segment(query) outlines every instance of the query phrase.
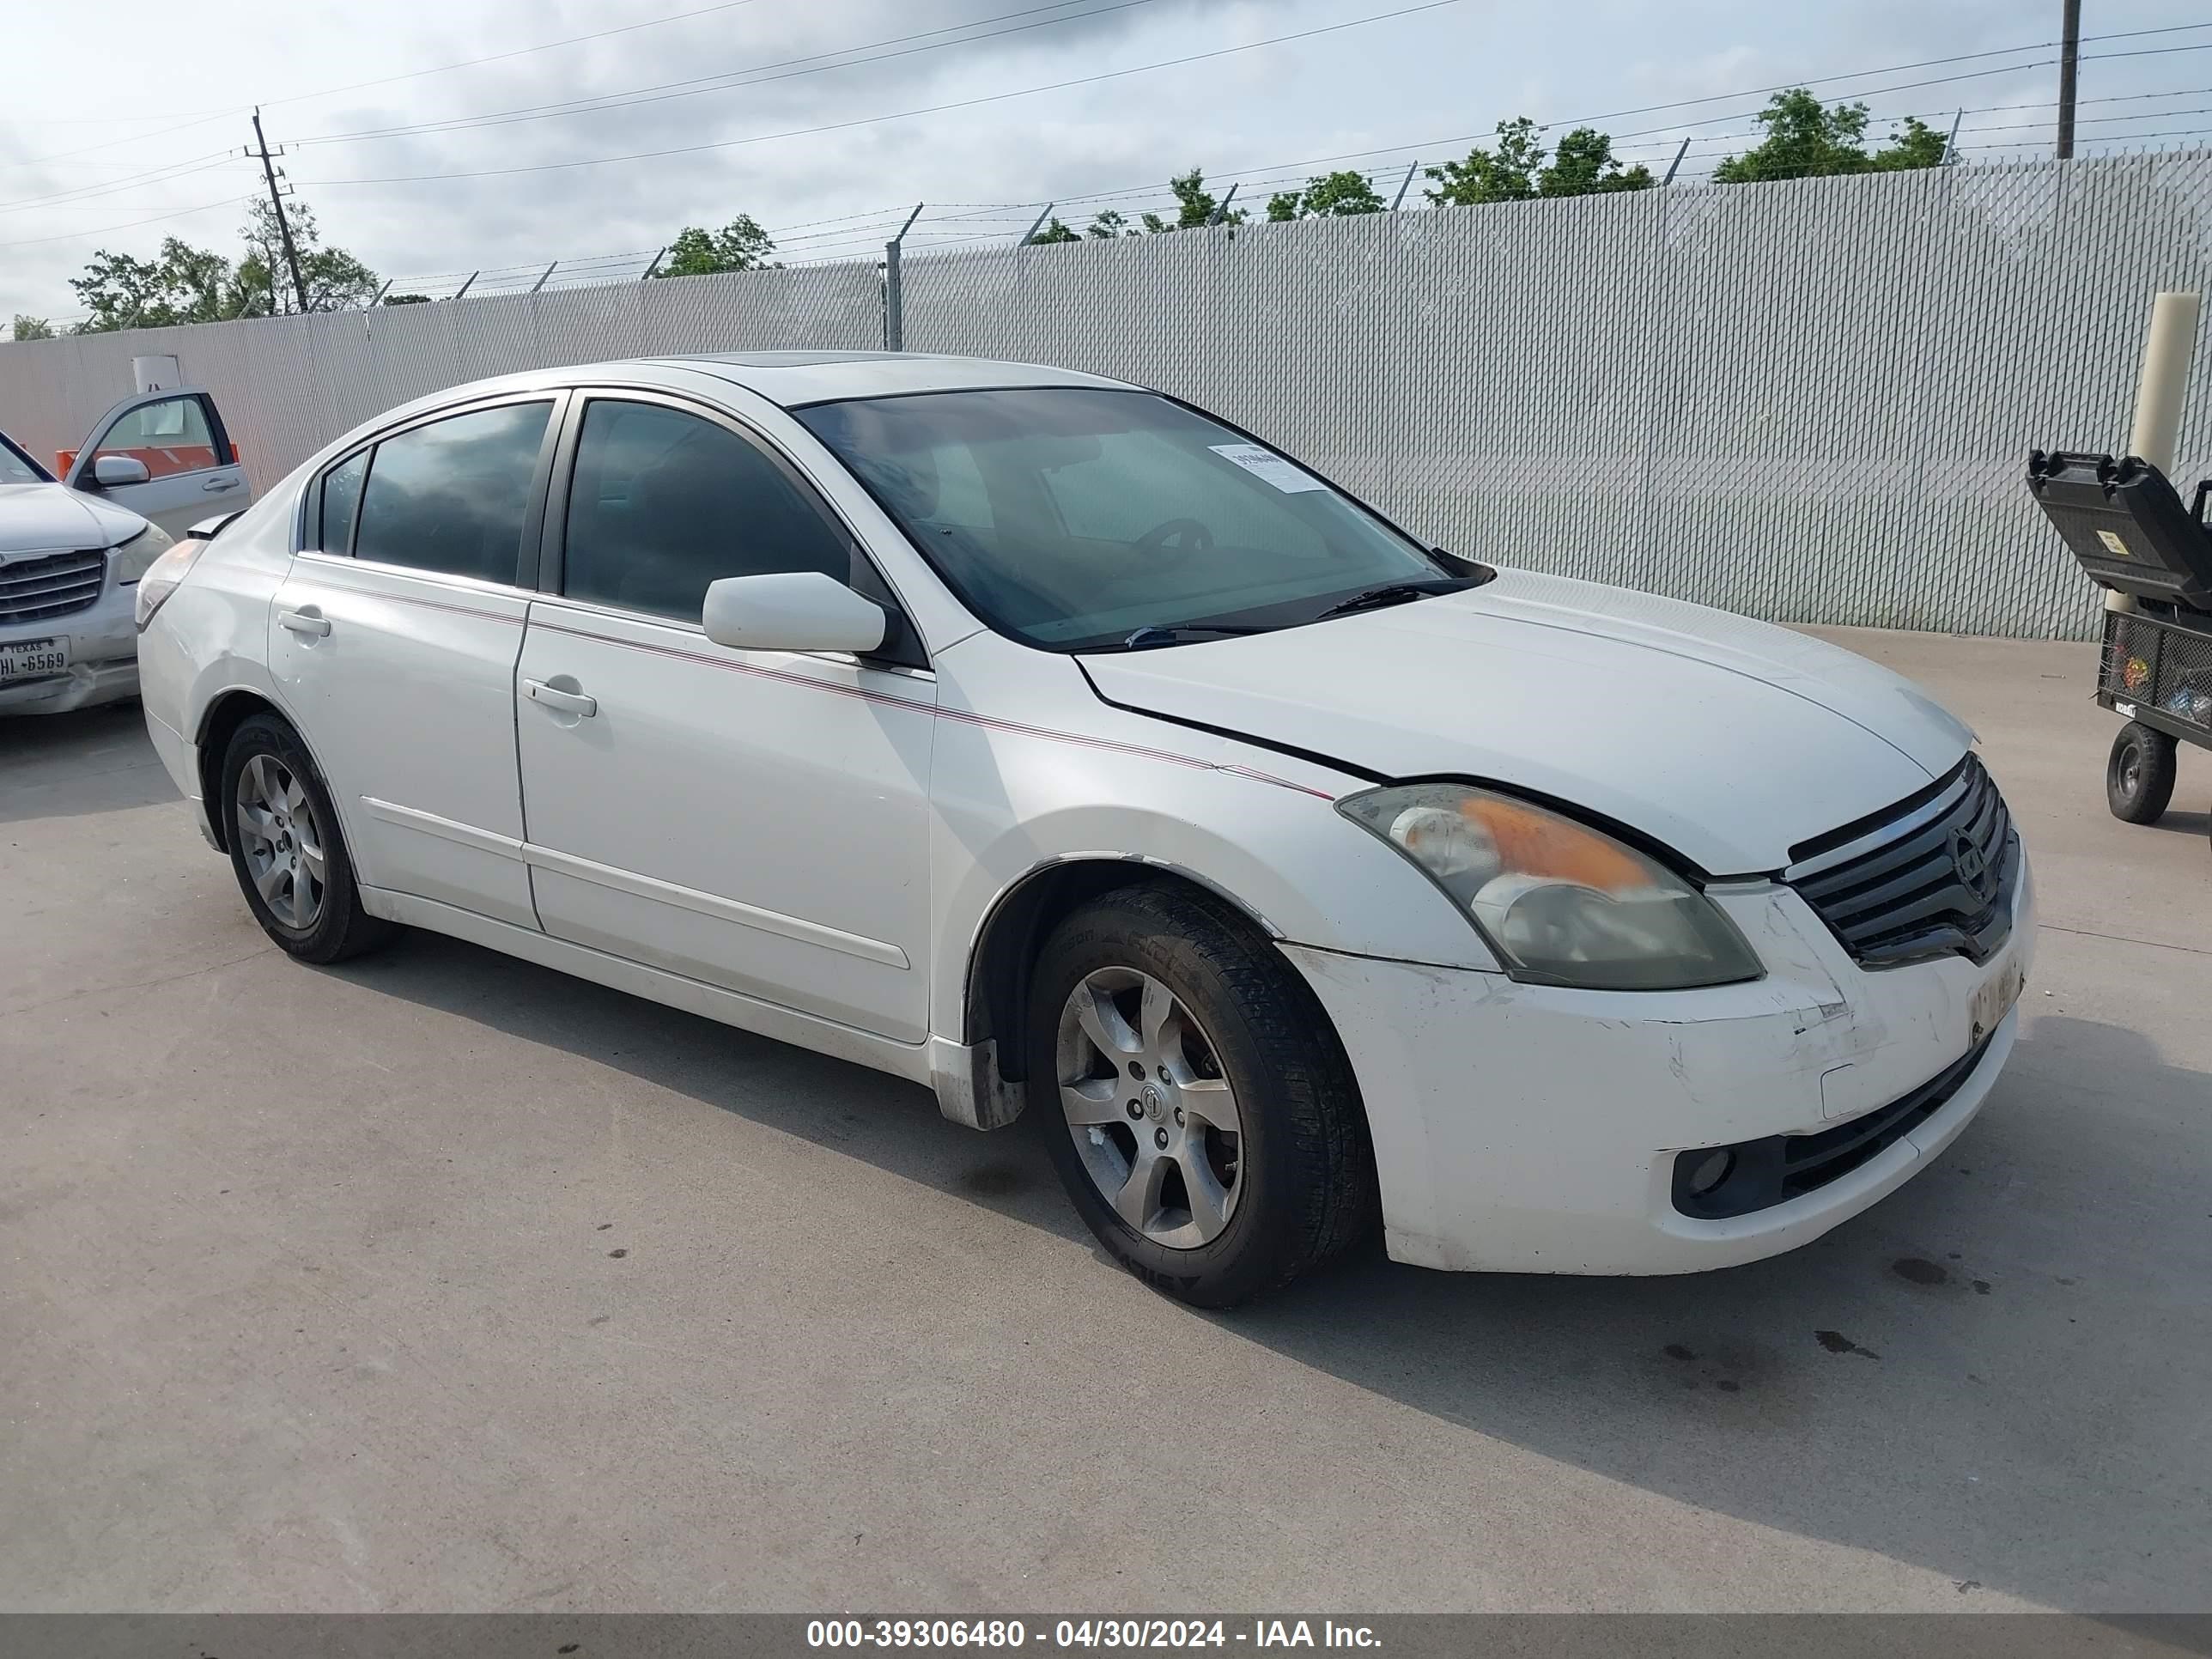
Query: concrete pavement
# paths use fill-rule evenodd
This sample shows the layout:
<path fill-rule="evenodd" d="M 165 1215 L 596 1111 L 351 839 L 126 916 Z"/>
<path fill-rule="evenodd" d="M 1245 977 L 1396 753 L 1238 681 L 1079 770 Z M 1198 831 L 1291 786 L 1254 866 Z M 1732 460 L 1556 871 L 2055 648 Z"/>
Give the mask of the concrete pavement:
<path fill-rule="evenodd" d="M 1922 1179 L 1802 1253 L 1722 1274 L 1644 1282 L 1440 1276 L 1369 1258 L 1249 1311 L 1207 1316 L 1161 1299 L 1104 1264 L 1024 1128 L 983 1138 L 942 1122 L 923 1091 L 423 934 L 340 970 L 301 968 L 268 946 L 146 748 L 136 707 L 0 726 L 0 1609 L 1422 1610 L 1468 1608 L 2203 1608 L 2212 1513 L 2212 757 L 2185 751 L 2177 810 L 2160 828 L 2122 826 L 2102 805 L 2102 756 L 2118 722 L 2090 705 L 2094 647 L 1837 634 L 1919 678 L 1977 726 L 2036 857 L 2045 931 L 2017 1055 L 1982 1120 Z"/>

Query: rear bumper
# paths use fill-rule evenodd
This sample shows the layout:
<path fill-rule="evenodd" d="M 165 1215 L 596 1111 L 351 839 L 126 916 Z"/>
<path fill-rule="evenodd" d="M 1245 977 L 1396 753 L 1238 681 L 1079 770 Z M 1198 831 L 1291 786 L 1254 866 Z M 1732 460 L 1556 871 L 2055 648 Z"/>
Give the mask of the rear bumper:
<path fill-rule="evenodd" d="M 1670 1274 L 1749 1262 L 1806 1243 L 1894 1191 L 1952 1141 L 1982 1108 L 2014 1045 L 2017 1009 L 1985 1033 L 1972 1027 L 1977 993 L 1998 975 L 2028 969 L 2035 940 L 2032 878 L 2022 872 L 2009 940 L 1984 968 L 1954 958 L 1879 973 L 1863 972 L 1787 889 L 1732 898 L 1728 906 L 1769 963 L 1770 976 L 1754 984 L 1673 994 L 1589 993 L 1519 984 L 1500 975 L 1350 957 L 1297 945 L 1284 947 L 1329 1012 L 1358 1074 L 1373 1133 L 1389 1251 L 1395 1259 L 1440 1268 L 1596 1274 Z M 1814 1189 L 1750 1212 L 1704 1220 L 1677 1208 L 1674 1180 L 1678 1153 L 1780 1137 L 1815 1137 L 1879 1114 L 1956 1066 L 1980 1043 L 1979 1055 L 1936 1108 Z"/>
<path fill-rule="evenodd" d="M 194 821 L 203 837 L 214 850 L 222 850 L 210 823 L 203 794 L 198 747 L 147 708 L 145 712 L 145 722 L 151 744 L 175 787 L 192 808 Z"/>

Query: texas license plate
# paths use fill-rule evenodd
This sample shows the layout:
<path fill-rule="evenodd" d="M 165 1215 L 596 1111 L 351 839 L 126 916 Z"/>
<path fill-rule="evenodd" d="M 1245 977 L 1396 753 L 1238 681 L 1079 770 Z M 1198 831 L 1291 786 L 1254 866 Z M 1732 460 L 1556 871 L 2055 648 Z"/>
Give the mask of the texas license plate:
<path fill-rule="evenodd" d="M 66 670 L 69 665 L 68 641 L 58 637 L 0 644 L 0 683 L 56 675 Z"/>
<path fill-rule="evenodd" d="M 1978 1047 L 2014 1007 L 2024 988 L 2024 970 L 2014 955 L 2008 954 L 1991 975 L 1975 990 L 1970 1001 L 1971 1042 Z"/>

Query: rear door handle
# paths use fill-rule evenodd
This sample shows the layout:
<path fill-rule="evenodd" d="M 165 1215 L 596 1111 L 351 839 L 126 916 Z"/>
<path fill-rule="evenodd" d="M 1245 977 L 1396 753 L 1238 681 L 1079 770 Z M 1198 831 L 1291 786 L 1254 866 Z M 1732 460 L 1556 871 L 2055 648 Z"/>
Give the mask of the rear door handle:
<path fill-rule="evenodd" d="M 276 620 L 281 626 L 297 634 L 325 638 L 331 633 L 331 623 L 310 606 L 299 609 L 282 609 L 277 612 Z"/>
<path fill-rule="evenodd" d="M 537 679 L 526 679 L 523 684 L 526 696 L 557 711 L 583 718 L 595 716 L 598 704 L 595 698 L 588 695 L 563 690 Z"/>
<path fill-rule="evenodd" d="M 202 487 L 204 492 L 211 493 L 228 491 L 239 486 L 240 480 L 234 478 L 214 478 L 204 483 Z"/>

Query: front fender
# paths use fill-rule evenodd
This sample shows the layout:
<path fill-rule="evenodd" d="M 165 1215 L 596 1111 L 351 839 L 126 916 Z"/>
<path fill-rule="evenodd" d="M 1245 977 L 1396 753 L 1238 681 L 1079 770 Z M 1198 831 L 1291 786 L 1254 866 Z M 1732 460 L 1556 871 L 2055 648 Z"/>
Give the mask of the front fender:
<path fill-rule="evenodd" d="M 1232 739 L 1117 709 L 1097 700 L 1066 659 L 1071 687 L 1028 652 L 1020 722 L 966 710 L 988 676 L 953 675 L 951 659 L 939 665 L 941 719 L 932 767 L 933 929 L 932 1030 L 957 1042 L 967 1029 L 969 971 L 991 915 L 1023 881 L 1047 868 L 1089 860 L 1126 861 L 1172 870 L 1212 889 L 1277 939 L 1343 952 L 1492 971 L 1498 965 L 1475 931 L 1411 864 L 1334 810 L 1334 799 L 1367 786 L 1367 781 Z"/>

